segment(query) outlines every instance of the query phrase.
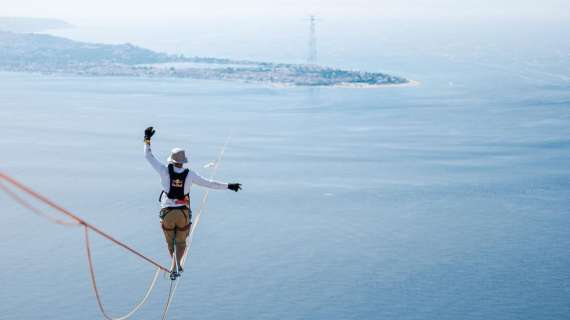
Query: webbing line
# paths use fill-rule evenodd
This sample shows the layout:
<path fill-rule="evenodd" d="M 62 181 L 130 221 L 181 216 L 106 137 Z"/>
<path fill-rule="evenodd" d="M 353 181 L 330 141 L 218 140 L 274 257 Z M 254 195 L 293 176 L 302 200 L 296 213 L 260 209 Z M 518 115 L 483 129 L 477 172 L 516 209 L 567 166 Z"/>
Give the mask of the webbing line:
<path fill-rule="evenodd" d="M 205 206 L 207 202 L 209 191 L 207 188 L 203 197 L 199 208 L 196 215 L 195 221 L 192 223 L 185 252 L 181 260 L 181 265 L 184 266 L 187 257 L 189 252 L 195 230 L 200 221 L 201 214 L 205 211 Z M 179 281 L 176 280 L 171 282 L 169 293 L 165 306 L 162 318 L 162 320 L 166 320 L 170 306 L 174 297 Z M 231 135 L 229 135 L 221 149 L 209 180 L 212 180 L 217 172 L 226 148 L 230 141 Z"/>
<path fill-rule="evenodd" d="M 125 244 L 117 240 L 108 234 L 69 211 L 53 202 L 47 198 L 36 192 L 14 179 L 4 173 L 0 172 L 0 178 L 5 180 L 14 186 L 51 207 L 56 210 L 70 217 L 76 221 L 80 224 L 88 228 L 111 241 L 127 250 L 143 259 L 152 264 L 163 271 L 169 273 L 169 270 L 153 260 L 147 257 Z"/>

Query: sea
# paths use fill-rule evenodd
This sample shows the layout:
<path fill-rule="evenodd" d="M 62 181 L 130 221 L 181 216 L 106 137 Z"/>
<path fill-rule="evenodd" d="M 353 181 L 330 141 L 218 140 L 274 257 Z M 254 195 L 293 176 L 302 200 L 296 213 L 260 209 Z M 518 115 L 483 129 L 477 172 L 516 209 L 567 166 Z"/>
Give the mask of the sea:
<path fill-rule="evenodd" d="M 323 87 L 275 87 L 267 84 L 179 79 L 71 76 L 0 72 L 0 172 L 9 175 L 149 257 L 167 266 L 169 259 L 159 221 L 159 177 L 143 157 L 143 130 L 154 125 L 153 152 L 164 162 L 173 147 L 184 148 L 190 158 L 189 166 L 207 178 L 215 174 L 210 164 L 227 144 L 214 180 L 243 183 L 241 192 L 211 190 L 203 207 L 204 187 L 194 186 L 191 196 L 193 214 L 201 213 L 186 266 L 168 314 L 169 319 L 340 319 L 431 319 L 435 320 L 568 319 L 570 310 L 570 46 L 567 21 L 532 20 L 484 21 L 445 20 L 344 21 L 323 18 L 317 25 L 318 62 L 330 66 L 395 74 L 420 82 L 417 86 L 367 89 Z M 54 225 L 0 192 L 0 319 L 102 319 L 91 287 L 82 228 Z M 158 22 L 137 26 L 80 27 L 51 32 L 77 40 L 116 43 L 127 42 L 171 53 L 283 62 L 304 62 L 308 35 L 306 20 L 280 24 L 250 21 L 242 27 L 232 19 L 215 30 L 182 23 L 160 28 Z M 112 317 L 124 314 L 142 298 L 156 268 L 96 234 L 90 233 L 95 273 L 104 306 Z M 148 301 L 132 319 L 161 319 L 171 281 L 162 274 Z M 66 218 L 20 191 L 18 195 L 52 217 Z"/>

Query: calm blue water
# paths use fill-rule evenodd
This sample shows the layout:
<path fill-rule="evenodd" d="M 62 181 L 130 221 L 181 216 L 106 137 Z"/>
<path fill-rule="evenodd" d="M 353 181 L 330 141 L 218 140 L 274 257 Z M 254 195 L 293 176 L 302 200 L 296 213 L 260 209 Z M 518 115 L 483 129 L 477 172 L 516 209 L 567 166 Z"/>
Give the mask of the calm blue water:
<path fill-rule="evenodd" d="M 143 158 L 142 131 L 151 124 L 157 128 L 153 150 L 164 160 L 173 146 L 185 147 L 190 153 L 192 166 L 206 176 L 210 172 L 201 166 L 215 159 L 228 134 L 233 135 L 217 178 L 244 183 L 243 193 L 213 191 L 196 236 L 189 263 L 171 309 L 171 319 L 566 319 L 570 311 L 569 201 L 570 197 L 570 58 L 567 43 L 550 42 L 540 50 L 524 42 L 515 48 L 477 39 L 462 44 L 444 36 L 430 46 L 394 40 L 370 41 L 366 50 L 337 49 L 345 54 L 324 58 L 329 64 L 390 71 L 421 81 L 418 87 L 369 90 L 337 89 L 280 89 L 248 84 L 186 80 L 69 77 L 0 73 L 0 169 L 21 180 L 124 241 L 166 264 L 168 259 L 157 216 L 158 177 Z M 3 222 L 0 227 L 0 319 L 100 319 L 89 281 L 81 230 L 52 225 L 19 207 L 2 193 L 0 206 Z M 152 275 L 154 268 L 96 236 L 92 236 L 96 272 L 104 301 L 112 314 L 120 315 L 138 301 Z M 161 278 L 156 290 L 135 319 L 159 318 L 170 282 Z M 195 187 L 193 197 L 195 210 L 204 191 Z M 385 51 L 387 44 L 393 44 L 396 52 Z"/>

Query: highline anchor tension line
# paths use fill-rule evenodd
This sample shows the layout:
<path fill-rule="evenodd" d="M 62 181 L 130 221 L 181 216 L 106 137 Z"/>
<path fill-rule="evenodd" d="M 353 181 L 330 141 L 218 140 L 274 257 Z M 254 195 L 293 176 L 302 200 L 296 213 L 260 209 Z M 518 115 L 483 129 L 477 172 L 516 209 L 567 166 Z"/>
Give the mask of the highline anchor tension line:
<path fill-rule="evenodd" d="M 170 273 L 170 270 L 110 235 L 44 196 L 5 173 L 0 171 L 0 190 L 4 191 L 13 200 L 37 215 L 42 217 L 53 223 L 69 227 L 83 227 L 86 253 L 92 285 L 99 309 L 104 318 L 108 320 L 126 320 L 136 313 L 145 303 L 148 299 L 154 287 L 161 272 Z M 89 234 L 90 230 L 109 240 L 156 267 L 154 275 L 141 301 L 131 310 L 121 317 L 112 318 L 105 309 L 98 289 L 96 279 L 92 258 Z M 71 221 L 66 221 L 55 218 L 43 212 L 21 197 L 10 188 L 6 186 L 3 181 L 10 185 L 29 195 L 71 219 Z M 206 190 L 196 215 L 195 221 L 191 227 L 187 247 L 180 264 L 183 266 L 186 260 L 196 228 L 199 223 L 201 214 L 205 209 L 208 197 L 208 190 Z M 166 320 L 168 312 L 178 285 L 178 280 L 171 281 L 169 293 L 163 312 L 162 319 Z M 230 139 L 229 135 L 221 149 L 211 175 L 212 180 L 218 169 Z"/>

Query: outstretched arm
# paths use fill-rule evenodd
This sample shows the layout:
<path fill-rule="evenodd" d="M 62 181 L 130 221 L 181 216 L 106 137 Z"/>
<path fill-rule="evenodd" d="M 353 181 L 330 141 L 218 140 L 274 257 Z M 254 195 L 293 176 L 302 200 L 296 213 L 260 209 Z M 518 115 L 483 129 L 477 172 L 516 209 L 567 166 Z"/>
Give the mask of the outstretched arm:
<path fill-rule="evenodd" d="M 193 171 L 190 171 L 191 179 L 192 179 L 192 183 L 201 186 L 213 189 L 227 189 L 229 184 L 207 179 L 203 177 L 197 173 Z"/>
<path fill-rule="evenodd" d="M 154 127 L 149 127 L 145 130 L 144 145 L 144 149 L 145 157 L 146 159 L 155 170 L 156 171 L 160 174 L 164 171 L 165 167 L 152 153 L 150 145 L 152 136 L 155 132 L 153 128 Z"/>
<path fill-rule="evenodd" d="M 241 188 L 241 184 L 239 183 L 224 183 L 212 180 L 207 179 L 203 177 L 197 173 L 193 171 L 189 171 L 192 179 L 192 183 L 194 183 L 201 186 L 213 189 L 229 189 L 233 191 L 237 192 L 242 189 Z"/>

